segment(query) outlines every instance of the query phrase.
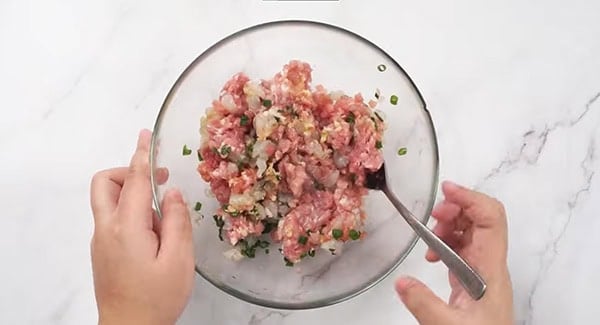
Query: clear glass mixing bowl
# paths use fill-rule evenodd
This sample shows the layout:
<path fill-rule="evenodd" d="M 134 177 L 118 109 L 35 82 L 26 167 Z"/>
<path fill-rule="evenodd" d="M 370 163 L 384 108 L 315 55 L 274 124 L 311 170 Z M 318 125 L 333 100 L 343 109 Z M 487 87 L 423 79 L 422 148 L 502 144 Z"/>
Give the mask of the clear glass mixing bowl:
<path fill-rule="evenodd" d="M 334 256 L 323 251 L 317 252 L 316 257 L 304 260 L 292 268 L 286 267 L 274 247 L 269 255 L 257 254 L 256 258 L 235 262 L 224 257 L 223 252 L 230 248 L 228 244 L 219 240 L 212 215 L 218 207 L 218 202 L 210 195 L 208 184 L 201 179 L 196 171 L 198 161 L 195 154 L 182 156 L 182 147 L 186 145 L 194 150 L 200 145 L 200 119 L 213 100 L 217 98 L 224 83 L 234 74 L 243 71 L 253 79 L 270 78 L 292 59 L 297 59 L 310 63 L 313 69 L 313 85 L 322 84 L 329 90 L 342 90 L 348 94 L 362 93 L 365 99 L 374 98 L 377 88 L 381 97 L 380 108 L 388 125 L 384 137 L 384 153 L 388 176 L 392 189 L 420 220 L 427 222 L 434 201 L 438 178 L 438 151 L 434 127 L 424 101 L 415 85 L 399 64 L 375 44 L 347 30 L 321 23 L 305 21 L 278 21 L 247 28 L 225 38 L 205 51 L 185 69 L 168 94 L 156 120 L 150 160 L 153 171 L 160 167 L 168 168 L 171 176 L 165 184 L 159 185 L 152 181 L 155 202 L 160 216 L 160 202 L 166 189 L 173 187 L 179 188 L 189 204 L 193 223 L 196 269 L 201 276 L 225 292 L 251 303 L 273 308 L 294 309 L 316 308 L 340 302 L 362 293 L 380 281 L 400 264 L 416 243 L 416 236 L 381 193 L 371 191 L 365 200 L 365 209 L 368 216 L 365 227 L 368 235 L 364 240 L 346 244 L 342 254 Z M 203 202 L 201 215 L 193 210 L 196 201 Z M 392 94 L 398 97 L 397 105 L 392 105 L 389 100 Z M 406 155 L 397 155 L 400 147 L 407 147 Z"/>

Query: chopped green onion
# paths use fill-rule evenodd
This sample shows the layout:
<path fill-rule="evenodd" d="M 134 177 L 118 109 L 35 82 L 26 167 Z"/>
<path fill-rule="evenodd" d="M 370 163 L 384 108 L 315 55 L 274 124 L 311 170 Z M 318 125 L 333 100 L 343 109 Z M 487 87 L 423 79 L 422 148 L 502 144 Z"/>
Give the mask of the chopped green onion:
<path fill-rule="evenodd" d="M 246 248 L 241 250 L 241 254 L 249 258 L 254 258 L 255 256 L 255 252 L 256 252 L 254 248 Z"/>
<path fill-rule="evenodd" d="M 301 254 L 300 258 L 302 259 L 306 257 L 307 256 L 307 252 L 306 252 L 302 254 Z"/>
<path fill-rule="evenodd" d="M 200 202 L 196 202 L 194 209 L 196 211 L 200 211 L 202 207 L 202 203 Z"/>
<path fill-rule="evenodd" d="M 242 170 L 244 169 L 245 163 L 242 159 L 239 159 L 236 163 L 236 165 L 238 169 L 238 170 Z"/>
<path fill-rule="evenodd" d="M 277 116 L 274 116 L 275 120 L 279 123 L 281 122 L 281 118 Z"/>
<path fill-rule="evenodd" d="M 215 215 L 213 217 L 218 228 L 218 236 L 221 241 L 223 241 L 222 232 L 225 223 L 221 216 Z"/>
<path fill-rule="evenodd" d="M 343 231 L 340 229 L 333 229 L 332 231 L 332 235 L 335 240 L 340 239 L 343 235 Z"/>
<path fill-rule="evenodd" d="M 197 150 L 197 155 L 198 159 L 200 162 L 203 161 L 203 158 L 200 150 Z"/>
<path fill-rule="evenodd" d="M 251 143 L 247 144 L 246 147 L 246 155 L 249 157 L 251 157 L 253 152 L 254 144 L 252 141 Z"/>
<path fill-rule="evenodd" d="M 214 219 L 217 226 L 218 227 L 222 227 L 224 226 L 224 222 L 222 218 L 220 216 L 216 215 L 214 215 L 213 218 Z"/>
<path fill-rule="evenodd" d="M 315 189 L 320 190 L 318 191 L 323 191 L 325 189 L 324 185 L 320 183 L 315 181 L 314 184 Z"/>
<path fill-rule="evenodd" d="M 398 96 L 394 95 L 393 94 L 390 98 L 390 103 L 393 105 L 397 105 L 398 101 Z"/>
<path fill-rule="evenodd" d="M 223 145 L 220 150 L 220 154 L 223 156 L 227 156 L 230 152 L 231 154 L 232 149 L 231 147 L 227 145 Z"/>
<path fill-rule="evenodd" d="M 317 252 L 313 249 L 312 249 L 310 250 L 309 250 L 308 254 L 310 257 L 314 257 L 315 256 L 315 252 Z"/>
<path fill-rule="evenodd" d="M 290 261 L 290 260 L 285 257 L 284 256 L 284 260 L 286 264 L 284 265 L 288 267 L 293 267 L 294 265 L 294 263 Z"/>
<path fill-rule="evenodd" d="M 349 112 L 348 116 L 345 119 L 345 121 L 351 124 L 354 124 L 355 122 L 355 116 L 353 112 Z"/>
<path fill-rule="evenodd" d="M 249 121 L 249 117 L 244 114 L 240 117 L 240 124 L 241 126 L 245 126 L 248 125 Z"/>
<path fill-rule="evenodd" d="M 262 105 L 267 108 L 270 108 L 272 105 L 272 101 L 268 99 L 263 99 L 262 101 Z"/>
<path fill-rule="evenodd" d="M 243 256 L 246 256 L 250 258 L 254 258 L 256 253 L 256 248 L 258 247 L 262 248 L 266 248 L 270 242 L 258 240 L 252 245 L 249 245 L 248 241 L 241 239 L 239 243 L 244 246 L 243 247 L 240 251 Z"/>
<path fill-rule="evenodd" d="M 298 239 L 298 243 L 302 245 L 306 245 L 306 244 L 308 240 L 309 239 L 305 236 L 300 236 Z"/>
<path fill-rule="evenodd" d="M 376 149 L 380 149 L 384 147 L 383 146 L 382 141 L 377 140 L 375 145 Z"/>
<path fill-rule="evenodd" d="M 352 228 L 349 232 L 349 236 L 352 240 L 356 240 L 360 238 L 360 232 L 353 229 Z"/>
<path fill-rule="evenodd" d="M 376 131 L 378 131 L 378 125 L 376 119 L 374 117 L 370 117 L 370 118 L 372 121 L 374 125 Z"/>
<path fill-rule="evenodd" d="M 268 248 L 266 249 L 265 250 L 265 254 L 269 254 L 269 252 L 270 252 Z"/>
<path fill-rule="evenodd" d="M 264 226 L 264 231 L 263 229 L 262 234 L 267 234 L 271 232 L 272 230 L 276 229 L 278 225 L 278 221 L 277 220 L 269 219 L 265 219 L 267 220 L 263 220 L 262 222 Z"/>
<path fill-rule="evenodd" d="M 331 248 L 329 250 L 333 256 L 334 254 L 335 256 L 335 249 Z"/>
<path fill-rule="evenodd" d="M 183 156 L 187 156 L 191 154 L 192 152 L 192 150 L 191 149 L 186 146 L 188 145 L 184 145 L 183 148 L 182 152 Z"/>
<path fill-rule="evenodd" d="M 381 64 L 377 66 L 378 71 L 382 72 L 386 70 L 387 67 L 383 64 Z"/>
<path fill-rule="evenodd" d="M 380 96 L 379 92 L 375 92 L 375 93 L 374 95 L 377 100 L 378 98 L 379 100 Z"/>
<path fill-rule="evenodd" d="M 407 152 L 407 148 L 405 147 L 403 147 L 399 149 L 397 153 L 400 156 L 402 156 L 406 154 Z"/>
<path fill-rule="evenodd" d="M 355 173 L 351 173 L 350 175 L 350 179 L 352 183 L 355 183 L 357 179 L 357 175 Z"/>

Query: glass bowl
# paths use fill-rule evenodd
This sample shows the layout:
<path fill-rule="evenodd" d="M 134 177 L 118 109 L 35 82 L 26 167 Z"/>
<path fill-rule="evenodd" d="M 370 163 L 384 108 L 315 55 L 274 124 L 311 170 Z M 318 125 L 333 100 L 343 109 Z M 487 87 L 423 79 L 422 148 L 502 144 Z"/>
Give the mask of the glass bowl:
<path fill-rule="evenodd" d="M 376 90 L 380 95 L 379 109 L 387 123 L 383 148 L 388 177 L 393 190 L 420 220 L 427 222 L 434 201 L 438 179 L 438 148 L 433 124 L 423 99 L 414 83 L 398 63 L 373 43 L 347 30 L 322 23 L 305 21 L 277 21 L 250 27 L 227 37 L 205 51 L 188 66 L 175 83 L 164 101 L 155 124 L 150 160 L 153 172 L 159 167 L 168 168 L 170 175 L 168 181 L 160 186 L 151 178 L 155 203 L 160 217 L 160 203 L 166 189 L 174 187 L 180 189 L 190 206 L 194 237 L 196 270 L 202 277 L 225 292 L 251 303 L 273 308 L 290 309 L 316 308 L 341 302 L 365 291 L 383 279 L 401 263 L 416 243 L 417 237 L 381 193 L 371 191 L 365 199 L 366 239 L 345 244 L 343 252 L 334 256 L 321 249 L 314 258 L 305 259 L 291 268 L 284 265 L 281 254 L 273 246 L 269 255 L 257 251 L 256 258 L 233 262 L 222 254 L 232 247 L 218 239 L 216 226 L 212 216 L 218 207 L 218 203 L 196 171 L 198 160 L 194 151 L 200 146 L 200 120 L 227 80 L 242 70 L 252 79 L 270 78 L 293 58 L 310 63 L 313 69 L 313 85 L 322 84 L 329 90 L 342 90 L 347 94 L 362 93 L 366 101 L 374 98 Z M 193 150 L 193 155 L 181 155 L 184 144 Z M 398 96 L 397 105 L 391 105 L 391 94 Z M 203 204 L 200 212 L 194 211 L 196 201 Z M 400 147 L 407 147 L 406 155 L 397 154 Z"/>

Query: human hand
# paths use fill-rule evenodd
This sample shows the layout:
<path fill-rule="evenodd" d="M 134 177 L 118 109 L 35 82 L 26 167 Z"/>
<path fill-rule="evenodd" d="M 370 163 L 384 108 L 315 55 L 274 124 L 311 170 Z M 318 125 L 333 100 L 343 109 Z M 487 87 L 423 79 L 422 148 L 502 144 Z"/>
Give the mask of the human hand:
<path fill-rule="evenodd" d="M 91 252 L 94 282 L 100 324 L 174 324 L 183 310 L 191 293 L 194 276 L 194 266 L 191 224 L 187 207 L 181 194 L 175 190 L 167 192 L 161 205 L 163 220 L 159 219 L 152 207 L 152 199 L 149 162 L 150 131 L 144 130 L 140 132 L 136 150 L 129 167 L 115 168 L 99 172 L 93 177 L 91 187 L 91 204 L 94 216 L 95 228 L 91 244 Z M 164 183 L 168 177 L 167 170 L 161 170 L 156 175 L 159 183 Z"/>
<path fill-rule="evenodd" d="M 432 215 L 438 222 L 434 228 L 434 232 L 480 273 L 487 284 L 487 292 L 481 300 L 474 301 L 463 288 L 456 278 L 449 271 L 449 278 L 451 293 L 448 303 L 444 302 L 422 283 L 415 279 L 407 277 L 400 278 L 396 283 L 396 289 L 402 301 L 421 325 L 506 325 L 513 324 L 512 288 L 506 261 L 507 257 L 507 225 L 505 212 L 503 206 L 500 202 L 481 193 L 473 191 L 449 182 L 443 182 L 442 189 L 446 199 L 433 210 Z M 431 262 L 439 262 L 439 256 L 429 248 L 425 258 Z"/>

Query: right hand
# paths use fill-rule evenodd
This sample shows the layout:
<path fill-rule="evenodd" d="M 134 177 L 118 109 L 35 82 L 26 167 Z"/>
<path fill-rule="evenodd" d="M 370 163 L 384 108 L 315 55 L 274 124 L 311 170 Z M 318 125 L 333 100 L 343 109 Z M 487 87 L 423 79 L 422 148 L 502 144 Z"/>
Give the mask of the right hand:
<path fill-rule="evenodd" d="M 504 208 L 500 202 L 481 193 L 470 190 L 450 182 L 443 182 L 442 189 L 446 199 L 435 207 L 432 215 L 438 222 L 434 228 L 434 232 L 480 273 L 487 284 L 487 290 L 483 298 L 477 301 L 472 300 L 453 274 L 449 273 L 451 292 L 448 304 L 438 297 L 420 281 L 409 277 L 400 278 L 396 283 L 396 289 L 402 301 L 421 325 L 506 325 L 513 324 L 512 288 L 506 261 L 507 257 L 507 223 Z M 425 258 L 431 262 L 439 262 L 439 256 L 429 248 Z"/>

